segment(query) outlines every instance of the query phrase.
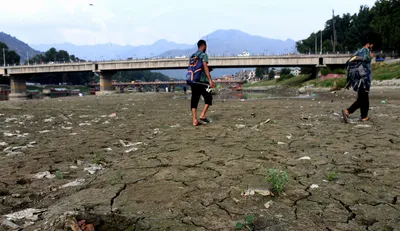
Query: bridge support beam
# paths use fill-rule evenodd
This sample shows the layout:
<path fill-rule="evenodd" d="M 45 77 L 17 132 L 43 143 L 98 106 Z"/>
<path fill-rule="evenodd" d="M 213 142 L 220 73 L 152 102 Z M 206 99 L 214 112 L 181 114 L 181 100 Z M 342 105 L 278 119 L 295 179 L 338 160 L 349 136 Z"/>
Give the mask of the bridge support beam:
<path fill-rule="evenodd" d="M 99 73 L 100 79 L 100 91 L 96 92 L 96 95 L 104 95 L 116 93 L 115 88 L 112 84 L 112 76 L 116 73 L 112 71 L 103 71 Z"/>
<path fill-rule="evenodd" d="M 9 97 L 9 100 L 15 100 L 26 99 L 27 97 L 27 91 L 26 82 L 27 78 L 23 76 L 10 76 L 10 82 L 11 92 L 8 97 Z"/>

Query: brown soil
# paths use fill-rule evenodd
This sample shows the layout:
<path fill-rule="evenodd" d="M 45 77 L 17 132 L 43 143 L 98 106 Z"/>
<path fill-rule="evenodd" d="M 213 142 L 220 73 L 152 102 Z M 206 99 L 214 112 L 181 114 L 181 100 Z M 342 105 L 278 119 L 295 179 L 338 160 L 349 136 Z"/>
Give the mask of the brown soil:
<path fill-rule="evenodd" d="M 67 212 L 74 212 L 78 220 L 84 218 L 95 225 L 97 230 L 233 230 L 237 221 L 241 221 L 248 215 L 253 215 L 255 230 L 400 230 L 400 131 L 400 92 L 380 90 L 372 93 L 371 106 L 371 121 L 365 123 L 355 122 L 358 115 L 354 115 L 352 124 L 344 124 L 339 116 L 341 109 L 351 104 L 354 98 L 347 94 L 344 100 L 330 93 L 314 99 L 236 100 L 216 101 L 209 114 L 213 122 L 205 126 L 193 127 L 190 120 L 189 101 L 183 98 L 172 98 L 173 94 L 151 93 L 94 97 L 65 98 L 11 102 L 0 102 L 0 142 L 8 143 L 0 149 L 1 170 L 0 175 L 0 214 L 7 214 L 27 208 L 48 208 L 36 222 L 24 230 L 62 230 L 63 226 L 60 216 Z M 264 197 L 260 195 L 241 196 L 242 190 L 249 188 L 271 188 L 265 181 L 266 169 L 285 170 L 290 178 L 283 195 L 277 197 Z M 85 164 L 78 165 L 77 160 L 104 165 L 104 169 L 92 175 L 84 171 Z M 63 176 L 52 179 L 34 179 L 32 175 L 46 170 L 54 174 L 58 169 Z M 2 150 L 8 147 L 25 146 L 34 140 L 38 143 L 10 154 Z M 58 188 L 77 179 L 86 179 L 82 186 Z M 127 143 L 143 142 L 131 147 L 122 146 L 120 139 Z M 329 172 L 335 172 L 337 180 L 327 181 Z M 18 130 L 21 136 L 3 136 L 3 132 L 16 134 Z M 263 205 L 270 200 L 274 202 L 268 209 Z M 251 129 L 268 119 L 272 121 Z M 310 189 L 311 184 L 317 184 L 320 188 Z M 297 160 L 307 155 L 311 160 Z M 125 152 L 135 146 L 138 150 Z M 107 117 L 115 112 L 117 117 Z M 386 98 L 386 105 L 380 102 Z"/>

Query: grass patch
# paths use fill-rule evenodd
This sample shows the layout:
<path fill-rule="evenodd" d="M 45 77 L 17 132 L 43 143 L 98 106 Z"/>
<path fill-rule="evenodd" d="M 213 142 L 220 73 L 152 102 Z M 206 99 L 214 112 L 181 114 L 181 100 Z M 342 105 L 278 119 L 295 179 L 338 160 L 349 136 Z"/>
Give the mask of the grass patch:
<path fill-rule="evenodd" d="M 344 88 L 346 84 L 346 77 L 341 77 L 343 78 L 327 79 L 322 81 L 318 80 L 313 80 L 306 83 L 305 85 L 312 85 L 315 87 L 329 88 L 333 86 L 335 81 L 336 81 L 337 86 L 340 88 Z"/>
<path fill-rule="evenodd" d="M 296 76 L 282 80 L 264 80 L 259 82 L 253 83 L 248 83 L 243 85 L 243 88 L 253 87 L 270 86 L 287 86 L 291 87 L 300 86 L 305 82 L 311 79 L 311 76 L 307 75 L 299 75 L 301 76 Z"/>
<path fill-rule="evenodd" d="M 78 89 L 83 93 L 87 93 L 89 92 L 89 88 L 85 86 L 79 85 L 78 86 L 70 85 L 64 86 L 66 85 L 47 85 L 45 86 L 27 86 L 27 90 L 37 90 L 41 92 L 45 89 L 56 88 L 65 88 L 69 90 L 73 90 Z"/>
<path fill-rule="evenodd" d="M 329 172 L 327 178 L 328 181 L 334 181 L 338 179 L 338 174 L 337 176 L 336 172 Z"/>
<path fill-rule="evenodd" d="M 391 64 L 383 63 L 385 62 L 379 62 L 381 63 L 376 63 L 372 64 L 371 70 L 372 72 L 372 79 L 375 80 L 385 80 L 396 79 L 400 79 L 400 62 L 395 63 Z"/>

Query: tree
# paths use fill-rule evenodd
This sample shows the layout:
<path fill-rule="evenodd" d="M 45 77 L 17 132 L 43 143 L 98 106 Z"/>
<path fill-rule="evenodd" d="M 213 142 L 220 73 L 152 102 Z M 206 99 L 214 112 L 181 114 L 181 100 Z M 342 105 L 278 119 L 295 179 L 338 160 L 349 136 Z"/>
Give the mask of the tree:
<path fill-rule="evenodd" d="M 0 66 L 3 66 L 4 64 L 4 55 L 5 55 L 6 60 L 5 60 L 6 65 L 16 65 L 20 64 L 20 56 L 14 51 L 13 50 L 9 50 L 8 46 L 4 43 L 0 42 Z M 3 48 L 4 50 L 4 54 L 3 53 Z"/>
<path fill-rule="evenodd" d="M 163 81 L 168 81 L 169 77 L 157 72 L 152 72 L 147 70 L 145 71 L 127 71 L 117 72 L 113 77 L 114 80 L 121 82 L 129 82 L 138 80 L 143 81 L 149 81 L 151 82 L 156 80 Z"/>
<path fill-rule="evenodd" d="M 335 28 L 333 28 L 333 19 L 327 20 L 325 27 L 322 31 L 322 38 L 323 52 L 330 52 L 334 51 L 343 52 L 353 52 L 360 48 L 363 44 L 362 43 L 366 38 L 374 44 L 374 48 L 389 51 L 400 51 L 400 0 L 378 0 L 372 8 L 365 6 L 360 6 L 359 13 L 351 15 L 349 14 L 344 14 L 341 16 L 334 16 L 335 24 Z M 315 53 L 315 40 L 317 37 L 317 42 L 318 54 L 320 50 L 321 41 L 320 36 L 320 31 L 316 33 L 312 33 L 308 38 L 298 41 L 296 44 L 297 51 L 301 53 Z M 337 41 L 335 49 L 333 47 L 333 30 L 335 29 L 337 36 Z"/>
<path fill-rule="evenodd" d="M 70 57 L 67 51 L 63 50 L 58 50 L 60 51 L 56 52 L 56 61 L 60 62 L 64 62 L 65 61 L 69 62 L 70 58 Z"/>
<path fill-rule="evenodd" d="M 375 16 L 372 21 L 371 25 L 378 33 L 383 39 L 383 48 L 385 48 L 393 50 L 400 51 L 400 0 L 380 0 L 376 2 L 375 6 L 372 10 Z"/>
<path fill-rule="evenodd" d="M 50 48 L 49 50 L 45 52 L 45 61 L 48 62 L 56 62 L 57 60 L 57 50 L 54 48 Z"/>
<path fill-rule="evenodd" d="M 275 72 L 273 68 L 268 74 L 268 78 L 269 80 L 273 80 L 275 77 Z"/>
<path fill-rule="evenodd" d="M 280 72 L 281 76 L 283 75 L 287 75 L 291 74 L 291 69 L 287 68 L 282 68 Z"/>
<path fill-rule="evenodd" d="M 264 75 L 264 68 L 260 67 L 257 67 L 255 72 L 255 76 L 261 78 L 262 79 Z"/>

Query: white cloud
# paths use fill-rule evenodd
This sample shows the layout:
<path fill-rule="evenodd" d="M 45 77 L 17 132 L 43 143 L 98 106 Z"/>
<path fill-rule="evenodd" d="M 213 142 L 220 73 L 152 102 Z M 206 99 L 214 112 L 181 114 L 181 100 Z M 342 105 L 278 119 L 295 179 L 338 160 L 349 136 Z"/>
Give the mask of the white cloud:
<path fill-rule="evenodd" d="M 305 0 L 301 1 L 285 0 L 276 1 L 268 0 L 261 1 L 257 0 L 204 0 L 199 4 L 193 4 L 183 0 L 148 0 L 144 1 L 128 0 L 3 0 L 0 18 L 0 28 L 5 32 L 17 37 L 26 42 L 35 44 L 68 42 L 78 44 L 93 44 L 93 39 L 97 43 L 112 43 L 139 45 L 152 43 L 159 39 L 164 39 L 191 44 L 201 36 L 218 29 L 238 29 L 250 33 L 266 37 L 284 39 L 288 38 L 299 39 L 306 37 L 312 32 L 323 28 L 325 23 L 331 16 L 332 8 L 338 14 L 358 12 L 359 5 L 366 4 L 373 5 L 375 0 L 337 0 L 333 1 Z"/>

